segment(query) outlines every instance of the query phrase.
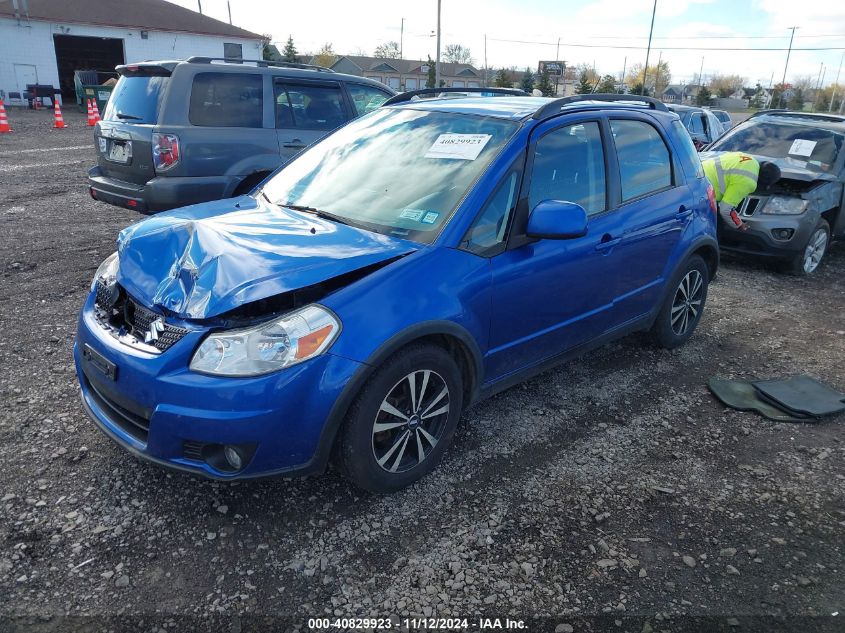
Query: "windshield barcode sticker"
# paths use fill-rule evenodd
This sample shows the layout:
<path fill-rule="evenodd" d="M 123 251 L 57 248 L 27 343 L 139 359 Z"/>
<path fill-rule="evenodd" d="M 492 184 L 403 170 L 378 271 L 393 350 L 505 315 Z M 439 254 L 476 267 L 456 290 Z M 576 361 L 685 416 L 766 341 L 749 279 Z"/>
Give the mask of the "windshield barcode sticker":
<path fill-rule="evenodd" d="M 466 160 L 475 160 L 479 155 L 491 138 L 490 134 L 441 134 L 425 154 L 425 158 L 440 158 Z"/>
<path fill-rule="evenodd" d="M 788 153 L 791 155 L 809 157 L 812 153 L 816 145 L 816 141 L 813 141 L 801 139 L 795 139 Z"/>

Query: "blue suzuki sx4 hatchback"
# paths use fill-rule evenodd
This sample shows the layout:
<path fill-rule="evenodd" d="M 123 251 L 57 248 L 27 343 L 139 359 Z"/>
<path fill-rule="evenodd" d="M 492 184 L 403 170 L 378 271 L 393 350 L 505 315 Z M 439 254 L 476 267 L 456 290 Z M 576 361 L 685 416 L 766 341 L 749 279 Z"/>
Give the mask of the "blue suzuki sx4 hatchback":
<path fill-rule="evenodd" d="M 133 454 L 162 465 L 219 479 L 319 472 L 331 459 L 352 482 L 369 491 L 390 492 L 406 486 L 433 470 L 449 446 L 463 410 L 476 401 L 598 345 L 637 330 L 651 330 L 658 344 L 670 349 L 686 342 L 698 324 L 718 261 L 714 201 L 691 141 L 677 117 L 655 100 L 611 94 L 555 100 L 518 96 L 422 99 L 405 92 L 375 112 L 351 122 L 295 158 L 248 195 L 165 212 L 128 227 L 119 236 L 116 252 L 99 266 L 79 320 L 74 355 L 85 408 L 102 431 Z"/>

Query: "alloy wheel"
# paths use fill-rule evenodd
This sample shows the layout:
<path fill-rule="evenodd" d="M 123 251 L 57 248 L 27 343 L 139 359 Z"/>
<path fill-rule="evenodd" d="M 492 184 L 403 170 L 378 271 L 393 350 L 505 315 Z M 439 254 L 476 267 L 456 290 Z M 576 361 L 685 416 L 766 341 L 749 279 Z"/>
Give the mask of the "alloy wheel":
<path fill-rule="evenodd" d="M 701 310 L 704 287 L 702 275 L 698 270 L 690 270 L 681 281 L 675 293 L 670 316 L 672 329 L 675 335 L 682 336 L 693 326 Z"/>
<path fill-rule="evenodd" d="M 416 467 L 428 457 L 442 437 L 449 418 L 451 401 L 448 385 L 440 374 L 431 370 L 418 370 L 408 374 L 394 385 L 383 400 L 374 420 L 372 432 L 372 444 L 373 456 L 381 468 L 391 473 L 401 473 Z"/>
<path fill-rule="evenodd" d="M 826 251 L 828 243 L 828 233 L 822 228 L 818 228 L 811 237 L 805 249 L 804 254 L 803 269 L 805 273 L 812 273 L 817 269 Z"/>

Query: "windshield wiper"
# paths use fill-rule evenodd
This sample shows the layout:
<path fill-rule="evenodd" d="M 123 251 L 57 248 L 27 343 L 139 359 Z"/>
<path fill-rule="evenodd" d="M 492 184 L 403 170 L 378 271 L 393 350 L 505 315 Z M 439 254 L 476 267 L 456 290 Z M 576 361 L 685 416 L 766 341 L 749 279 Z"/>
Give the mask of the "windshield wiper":
<path fill-rule="evenodd" d="M 353 225 L 350 221 L 334 214 L 310 206 L 291 204 L 281 204 L 280 206 L 297 211 L 308 213 L 316 216 L 325 219 L 344 225 Z"/>
<path fill-rule="evenodd" d="M 129 114 L 125 114 L 119 112 L 115 114 L 119 118 L 123 120 L 142 120 L 142 117 L 137 116 Z"/>

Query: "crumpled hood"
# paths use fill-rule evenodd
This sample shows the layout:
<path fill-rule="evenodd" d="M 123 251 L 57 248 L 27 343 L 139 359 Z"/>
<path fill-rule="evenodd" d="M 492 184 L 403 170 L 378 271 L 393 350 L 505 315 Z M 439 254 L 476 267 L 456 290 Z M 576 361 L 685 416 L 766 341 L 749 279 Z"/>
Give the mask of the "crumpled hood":
<path fill-rule="evenodd" d="M 315 284 L 328 279 L 414 251 L 417 246 L 411 242 L 354 228 L 276 206 L 246 196 L 186 208 L 158 215 L 124 229 L 118 237 L 119 267 L 117 279 L 129 294 L 146 305 L 159 307 L 185 318 L 200 319 L 218 315 L 248 303 Z"/>
<path fill-rule="evenodd" d="M 823 180 L 826 181 L 834 181 L 838 179 L 832 174 L 806 168 L 795 163 L 799 162 L 788 158 L 776 158 L 760 155 L 748 154 L 755 158 L 759 162 L 768 161 L 776 164 L 781 169 L 781 177 L 794 180 L 807 181 Z M 729 152 L 717 151 L 706 151 L 698 153 L 702 161 Z"/>

